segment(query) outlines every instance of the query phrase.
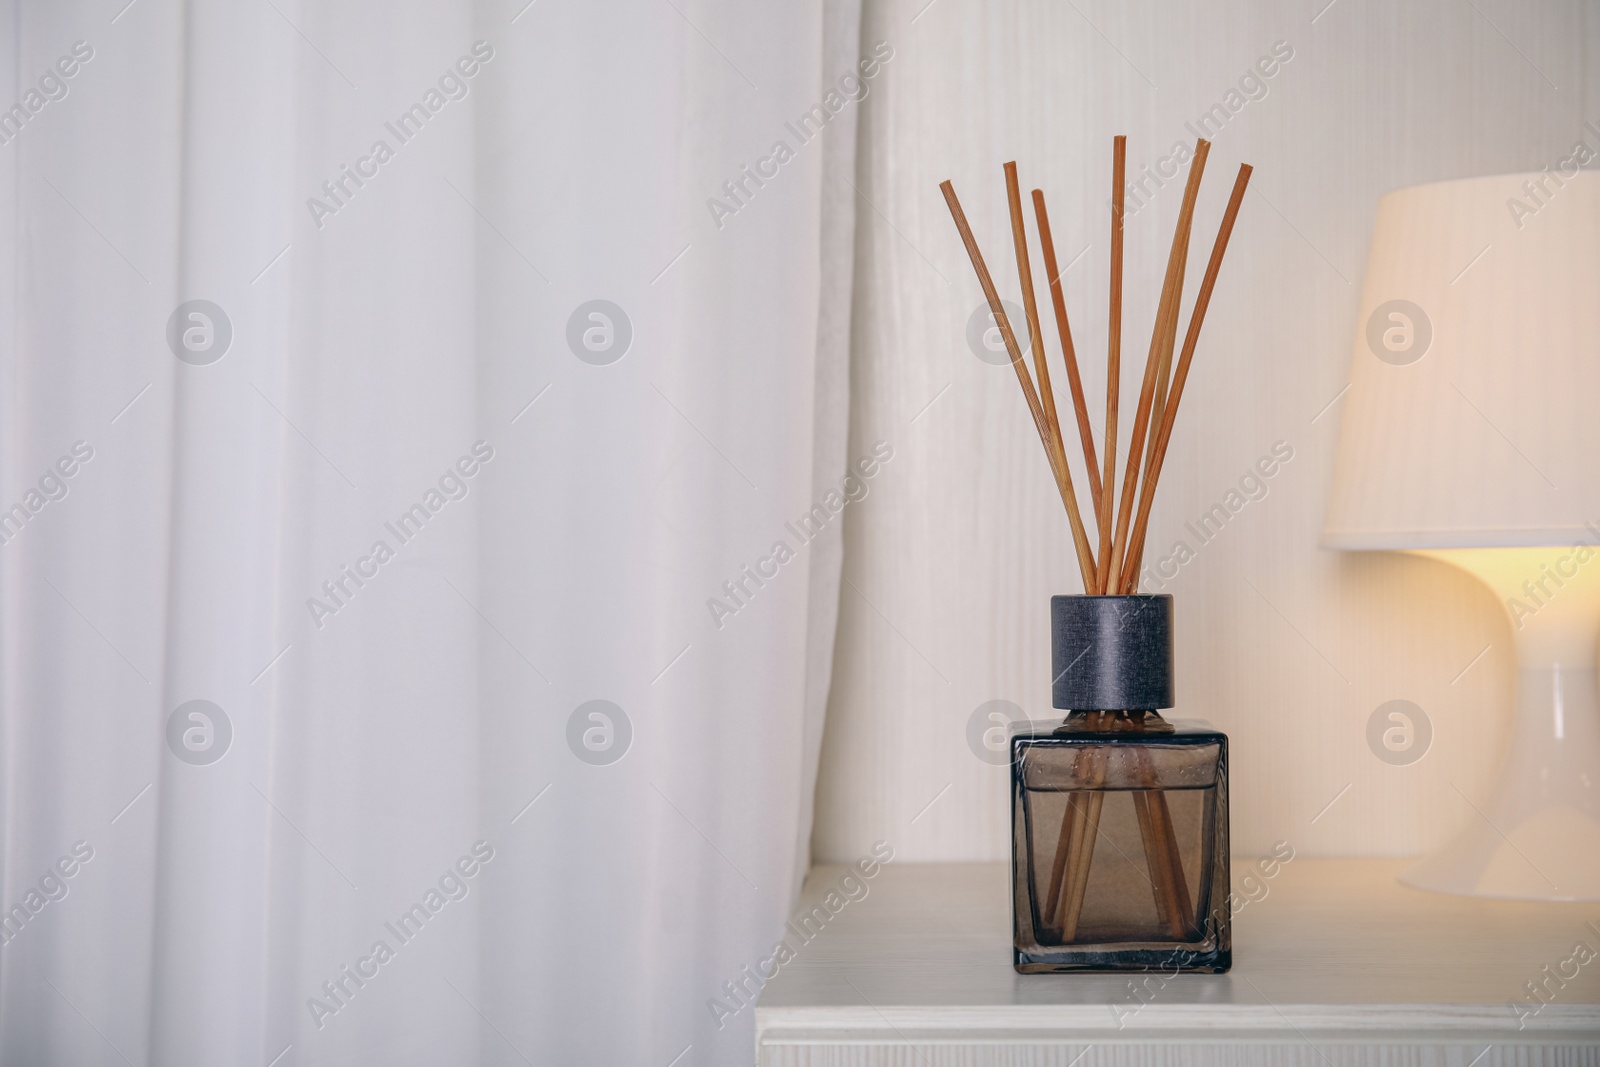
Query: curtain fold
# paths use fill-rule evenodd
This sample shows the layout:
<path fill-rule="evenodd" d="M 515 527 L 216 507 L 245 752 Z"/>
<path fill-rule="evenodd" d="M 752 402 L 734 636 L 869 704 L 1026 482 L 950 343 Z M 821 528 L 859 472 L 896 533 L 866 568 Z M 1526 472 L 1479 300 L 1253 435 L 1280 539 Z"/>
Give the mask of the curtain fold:
<path fill-rule="evenodd" d="M 99 9 L 0 4 L 0 109 L 17 100 L 25 117 L 0 124 L 0 302 L 0 600 L 0 742 L 4 743 L 0 1059 L 9 1063 L 748 1063 L 753 1031 L 745 969 L 770 956 L 803 871 L 839 593 L 840 522 L 790 532 L 844 477 L 856 107 L 838 80 L 857 65 L 859 4 L 829 0 L 756 13 L 728 5 L 140 3 Z"/>

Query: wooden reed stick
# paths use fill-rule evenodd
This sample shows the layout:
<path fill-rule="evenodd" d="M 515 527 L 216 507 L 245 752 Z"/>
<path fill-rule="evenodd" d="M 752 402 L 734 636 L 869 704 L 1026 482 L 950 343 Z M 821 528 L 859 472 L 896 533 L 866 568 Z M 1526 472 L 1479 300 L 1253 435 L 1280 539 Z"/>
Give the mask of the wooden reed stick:
<path fill-rule="evenodd" d="M 1084 795 L 1081 790 L 1069 791 L 1053 862 L 1051 880 L 1045 897 L 1041 920 L 1045 926 L 1059 927 L 1064 888 L 1070 882 L 1069 860 L 1077 855 L 1083 820 L 1082 804 Z M 1084 769 L 1086 754 L 1081 746 L 1074 754 L 1068 782 L 1075 782 Z"/>
<path fill-rule="evenodd" d="M 1174 937 L 1182 938 L 1187 936 L 1195 921 L 1194 904 L 1189 894 L 1175 831 L 1165 793 L 1159 789 L 1148 793 L 1150 814 L 1157 842 L 1163 845 L 1167 854 L 1164 862 L 1160 864 L 1163 876 L 1169 883 L 1171 896 L 1176 905 L 1168 917 Z"/>
<path fill-rule="evenodd" d="M 1032 196 L 1047 274 L 1047 279 L 1067 371 L 1069 385 L 1084 455 L 1090 493 L 1093 503 L 1097 525 L 1102 508 L 1100 472 L 1074 345 L 1072 339 L 1061 278 L 1042 190 L 1033 189 Z"/>
<path fill-rule="evenodd" d="M 1086 793 L 1083 802 L 1083 826 L 1062 923 L 1063 944 L 1075 940 L 1085 898 L 1088 878 L 1099 830 L 1099 824 L 1105 796 L 1102 788 L 1106 770 L 1103 760 L 1096 756 L 1091 769 L 1091 790 Z"/>
<path fill-rule="evenodd" d="M 1058 458 L 1051 444 L 1048 426 L 1008 318 L 951 182 L 946 179 L 940 187 L 1006 346 L 1038 433 L 1046 451 L 1069 517 L 1086 592 L 1091 589 L 1098 575 L 1093 555 L 1089 547 L 1071 480 L 1070 471 Z"/>
<path fill-rule="evenodd" d="M 1175 920 L 1178 909 L 1171 880 L 1165 843 L 1161 839 L 1151 814 L 1151 797 L 1149 791 L 1135 790 L 1131 794 L 1140 831 L 1156 909 L 1159 921 L 1167 926 L 1174 938 L 1182 938 L 1182 929 Z"/>
<path fill-rule="evenodd" d="M 1154 444 L 1165 409 L 1170 379 L 1170 373 L 1176 338 L 1176 327 L 1174 322 L 1173 327 L 1165 331 L 1159 365 L 1156 377 L 1156 390 L 1152 405 L 1152 417 L 1149 425 L 1146 458 L 1154 452 Z M 1181 295 L 1184 270 L 1180 269 L 1178 280 L 1178 290 Z"/>
<path fill-rule="evenodd" d="M 1176 320 L 1179 308 L 1173 308 L 1173 323 L 1164 336 L 1160 363 L 1157 373 L 1157 386 L 1152 408 L 1152 416 L 1149 428 L 1146 455 L 1146 464 L 1148 468 L 1148 457 L 1153 454 L 1155 442 L 1164 413 L 1170 384 L 1170 375 L 1176 340 Z M 1181 297 L 1187 259 L 1187 241 L 1186 237 L 1184 260 L 1178 265 L 1177 290 Z"/>
<path fill-rule="evenodd" d="M 1112 546 L 1111 511 L 1113 501 L 1120 380 L 1120 352 L 1121 336 L 1126 136 L 1117 135 L 1114 140 L 1110 294 L 1107 369 L 1107 396 L 1102 479 L 1102 501 L 1099 510 L 1099 567 L 1094 592 L 1104 594 L 1108 591 Z"/>
<path fill-rule="evenodd" d="M 1145 842 L 1146 858 L 1158 895 L 1164 897 L 1164 904 L 1158 907 L 1160 921 L 1166 924 L 1175 940 L 1186 937 L 1193 924 L 1193 903 L 1187 900 L 1187 885 L 1183 874 L 1181 857 L 1164 791 L 1156 787 L 1157 777 L 1150 753 L 1144 749 L 1137 749 L 1136 757 L 1142 783 L 1152 788 L 1134 794 L 1137 807 L 1142 798 L 1141 831 L 1148 827 L 1149 835 Z"/>
<path fill-rule="evenodd" d="M 1050 434 L 1047 447 L 1052 449 L 1062 467 L 1067 466 L 1066 453 L 1060 430 L 1038 311 L 1027 244 L 1024 216 L 1015 160 L 1003 165 L 1017 267 L 1041 404 Z"/>
<path fill-rule="evenodd" d="M 1065 878 L 1068 872 L 1068 859 L 1076 856 L 1081 844 L 1079 839 L 1083 823 L 1083 792 L 1071 790 L 1068 794 L 1067 806 L 1064 813 L 1054 859 L 1051 880 L 1045 898 L 1045 906 L 1041 918 L 1046 926 L 1059 926 L 1063 898 L 1062 891 Z"/>
<path fill-rule="evenodd" d="M 1159 382 L 1161 352 L 1170 352 L 1181 302 L 1183 271 L 1187 256 L 1194 209 L 1210 145 L 1208 141 L 1200 139 L 1197 144 L 1184 192 L 1160 297 L 1129 447 L 1109 571 L 1118 576 L 1115 592 L 1121 592 L 1122 557 L 1125 552 L 1148 425 L 1152 444 L 1157 426 L 1152 422 L 1153 396 L 1165 392 L 1165 382 Z"/>
<path fill-rule="evenodd" d="M 1071 831 L 1069 860 L 1060 909 L 1060 922 L 1063 943 L 1070 943 L 1075 939 L 1086 893 L 1087 881 L 1098 836 L 1098 826 L 1104 799 L 1103 787 L 1107 769 L 1103 754 L 1094 746 L 1085 748 L 1079 758 L 1085 765 L 1082 776 L 1087 789 L 1078 793 L 1079 802 Z M 1087 713 L 1086 724 L 1090 731 L 1100 731 L 1105 724 L 1106 712 L 1092 711 Z"/>
<path fill-rule="evenodd" d="M 1190 318 L 1181 354 L 1175 370 L 1169 398 L 1140 497 L 1138 512 L 1121 579 L 1121 586 L 1126 589 L 1136 588 L 1138 568 L 1142 555 L 1154 492 L 1170 442 L 1172 430 L 1205 315 L 1249 179 L 1252 168 L 1245 163 L 1239 169 Z"/>

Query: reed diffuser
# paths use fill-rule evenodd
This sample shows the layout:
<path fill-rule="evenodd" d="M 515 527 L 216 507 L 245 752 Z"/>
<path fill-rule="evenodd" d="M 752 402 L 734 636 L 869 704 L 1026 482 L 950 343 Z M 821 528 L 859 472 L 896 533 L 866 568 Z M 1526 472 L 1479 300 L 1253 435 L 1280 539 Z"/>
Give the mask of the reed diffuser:
<path fill-rule="evenodd" d="M 1203 723 L 1167 721 L 1160 712 L 1173 707 L 1172 598 L 1137 593 L 1152 502 L 1208 306 L 1252 169 L 1241 164 L 1179 349 L 1176 344 L 1191 226 L 1210 143 L 1201 138 L 1194 149 L 1156 314 L 1118 492 L 1124 201 L 1126 138 L 1114 138 L 1106 403 L 1102 438 L 1097 455 L 1043 193 L 1031 191 L 1035 220 L 1081 447 L 1094 524 L 1093 538 L 1080 508 L 1055 404 L 1034 286 L 1016 163 L 1004 165 L 1013 242 L 1034 369 L 1032 375 L 951 182 L 940 186 L 1007 349 L 1067 514 L 1084 594 L 1051 597 L 1053 704 L 1065 720 L 1014 724 L 1012 735 L 1014 963 L 1019 972 L 1125 969 L 1224 972 L 1231 964 L 1228 886 L 1227 737 Z"/>

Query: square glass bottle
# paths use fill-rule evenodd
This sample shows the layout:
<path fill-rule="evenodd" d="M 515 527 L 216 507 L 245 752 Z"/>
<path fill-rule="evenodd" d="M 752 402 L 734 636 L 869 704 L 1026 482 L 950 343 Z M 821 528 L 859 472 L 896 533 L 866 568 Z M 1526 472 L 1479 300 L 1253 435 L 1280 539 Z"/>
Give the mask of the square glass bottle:
<path fill-rule="evenodd" d="M 1165 721 L 1158 710 L 1172 707 L 1171 596 L 1080 596 L 1052 598 L 1054 704 L 1069 711 L 1064 721 L 1015 723 L 1012 728 L 1014 966 L 1020 972 L 1147 970 L 1221 972 L 1231 965 L 1226 735 L 1202 723 Z"/>

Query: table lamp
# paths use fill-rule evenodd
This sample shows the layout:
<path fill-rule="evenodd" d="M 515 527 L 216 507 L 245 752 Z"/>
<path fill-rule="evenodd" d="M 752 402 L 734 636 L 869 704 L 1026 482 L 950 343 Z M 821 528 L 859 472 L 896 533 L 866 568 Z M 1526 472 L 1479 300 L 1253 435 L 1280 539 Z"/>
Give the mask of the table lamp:
<path fill-rule="evenodd" d="M 1420 888 L 1476 896 L 1547 900 L 1600 900 L 1600 705 L 1596 677 L 1600 616 L 1600 381 L 1600 175 L 1579 172 L 1570 159 L 1553 171 L 1438 182 L 1389 193 L 1379 204 L 1365 280 L 1323 541 L 1330 549 L 1411 551 L 1455 565 L 1482 580 L 1504 607 L 1517 661 L 1516 706 L 1499 782 L 1486 801 L 1475 801 L 1459 836 L 1403 873 L 1400 881 Z"/>

